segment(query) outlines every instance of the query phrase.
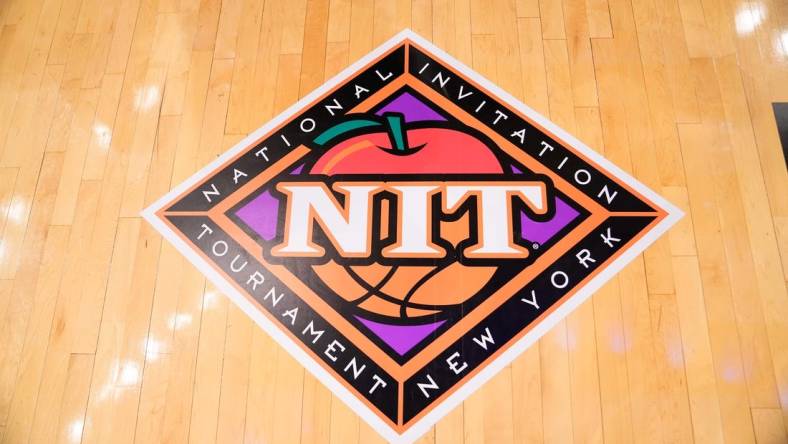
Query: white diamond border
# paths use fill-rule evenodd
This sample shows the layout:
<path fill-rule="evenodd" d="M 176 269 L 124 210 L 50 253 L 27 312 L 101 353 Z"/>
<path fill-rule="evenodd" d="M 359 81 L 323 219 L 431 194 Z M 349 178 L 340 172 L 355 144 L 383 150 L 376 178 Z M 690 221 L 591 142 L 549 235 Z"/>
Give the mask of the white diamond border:
<path fill-rule="evenodd" d="M 480 75 L 409 29 L 405 29 L 300 100 L 262 127 L 253 132 L 229 150 L 201 169 L 144 210 L 141 215 L 167 239 L 182 254 L 302 365 L 388 441 L 403 444 L 415 441 L 443 417 L 511 362 L 590 296 L 655 241 L 683 216 L 682 211 L 574 137 Z M 649 231 L 593 278 L 576 291 L 574 295 L 546 317 L 530 331 L 433 409 L 401 434 L 388 425 L 300 347 L 289 338 L 243 295 L 198 254 L 155 213 L 189 188 L 207 177 L 218 167 L 246 149 L 252 143 L 300 111 L 316 99 L 355 74 L 366 65 L 405 40 L 411 40 L 501 99 L 509 105 L 554 134 L 613 175 L 649 199 L 667 213 L 667 217 Z"/>

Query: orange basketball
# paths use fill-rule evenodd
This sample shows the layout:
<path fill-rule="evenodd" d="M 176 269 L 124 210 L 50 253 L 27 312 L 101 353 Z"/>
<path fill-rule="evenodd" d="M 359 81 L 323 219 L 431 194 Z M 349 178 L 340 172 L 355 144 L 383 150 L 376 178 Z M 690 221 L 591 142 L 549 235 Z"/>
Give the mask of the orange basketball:
<path fill-rule="evenodd" d="M 340 134 L 324 143 L 331 146 L 313 165 L 309 173 L 329 176 L 355 174 L 405 174 L 424 175 L 455 174 L 503 174 L 503 168 L 494 154 L 484 142 L 471 134 L 469 128 L 448 127 L 438 122 L 433 125 L 422 123 L 415 128 L 408 128 L 401 115 L 385 114 L 385 125 L 371 126 L 371 130 L 358 134 L 359 120 L 341 124 L 356 131 L 354 137 L 342 138 L 342 128 L 325 131 Z M 496 272 L 497 266 L 466 266 L 456 261 L 438 266 L 386 265 L 380 264 L 344 266 L 332 261 L 313 267 L 316 275 L 340 297 L 365 311 L 392 318 L 414 318 L 437 315 L 449 308 L 456 308 L 479 292 Z M 469 236 L 468 213 L 453 222 L 441 221 L 440 237 L 455 246 Z M 388 219 L 388 207 L 383 204 L 381 221 Z M 386 235 L 387 224 L 381 222 L 381 234 Z"/>

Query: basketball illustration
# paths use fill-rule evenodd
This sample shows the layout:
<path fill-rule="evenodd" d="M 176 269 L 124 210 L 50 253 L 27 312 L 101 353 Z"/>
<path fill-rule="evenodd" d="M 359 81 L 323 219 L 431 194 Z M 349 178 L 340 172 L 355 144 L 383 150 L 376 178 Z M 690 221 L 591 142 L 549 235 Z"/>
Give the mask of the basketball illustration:
<path fill-rule="evenodd" d="M 550 182 L 501 150 L 499 141 L 469 120 L 457 119 L 418 92 L 405 86 L 369 110 L 348 113 L 304 137 L 304 154 L 288 168 L 278 172 L 270 187 L 264 187 L 237 204 L 233 215 L 261 245 L 263 258 L 305 283 L 317 298 L 346 320 L 355 333 L 370 340 L 398 363 L 405 363 L 492 296 L 498 288 L 519 274 L 547 248 L 556 232 L 568 229 L 578 213 L 554 197 Z"/>
<path fill-rule="evenodd" d="M 328 129 L 316 138 L 315 143 L 325 147 L 325 151 L 312 166 L 308 173 L 328 176 L 345 175 L 401 175 L 419 177 L 453 174 L 503 174 L 503 169 L 499 161 L 484 141 L 470 134 L 470 129 L 450 128 L 432 121 L 409 125 L 399 113 L 384 113 L 381 119 L 371 119 L 367 116 L 355 116 L 344 122 Z M 367 313 L 394 320 L 416 322 L 421 318 L 426 322 L 433 322 L 448 310 L 460 309 L 462 303 L 472 297 L 486 284 L 496 271 L 494 266 L 466 266 L 456 260 L 435 265 L 387 265 L 376 263 L 365 265 L 341 265 L 332 260 L 324 264 L 314 266 L 314 271 L 326 285 L 345 300 Z M 469 236 L 469 217 L 467 213 L 458 220 L 440 222 L 439 237 L 451 243 L 453 247 Z M 382 204 L 383 222 L 388 219 L 390 201 Z M 388 236 L 388 225 L 381 223 L 381 236 Z"/>

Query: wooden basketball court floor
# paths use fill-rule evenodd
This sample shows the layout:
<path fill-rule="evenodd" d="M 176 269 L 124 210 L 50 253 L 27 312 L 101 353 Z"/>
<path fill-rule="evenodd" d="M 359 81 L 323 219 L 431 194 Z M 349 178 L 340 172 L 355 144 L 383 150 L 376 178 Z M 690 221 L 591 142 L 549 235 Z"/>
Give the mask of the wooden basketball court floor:
<path fill-rule="evenodd" d="M 138 215 L 141 209 L 263 123 L 401 29 L 410 27 L 554 121 L 685 210 L 686 218 L 527 352 L 435 426 L 420 443 L 597 442 L 785 443 L 788 439 L 788 182 L 771 103 L 788 100 L 788 4 L 783 0 L 419 0 L 409 1 L 313 0 L 0 0 L 0 441 L 8 443 L 238 442 L 259 443 L 370 443 L 382 440 L 201 276 Z"/>

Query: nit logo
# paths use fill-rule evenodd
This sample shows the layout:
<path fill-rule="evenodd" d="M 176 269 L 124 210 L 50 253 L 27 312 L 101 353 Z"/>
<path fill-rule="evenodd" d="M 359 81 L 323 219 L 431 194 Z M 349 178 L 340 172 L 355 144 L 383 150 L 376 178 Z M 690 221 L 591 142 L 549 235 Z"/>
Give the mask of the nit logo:
<path fill-rule="evenodd" d="M 682 217 L 678 209 L 582 143 L 419 36 L 405 30 L 268 123 L 145 210 L 144 217 L 293 356 L 389 441 L 410 443 L 527 348 Z"/>

